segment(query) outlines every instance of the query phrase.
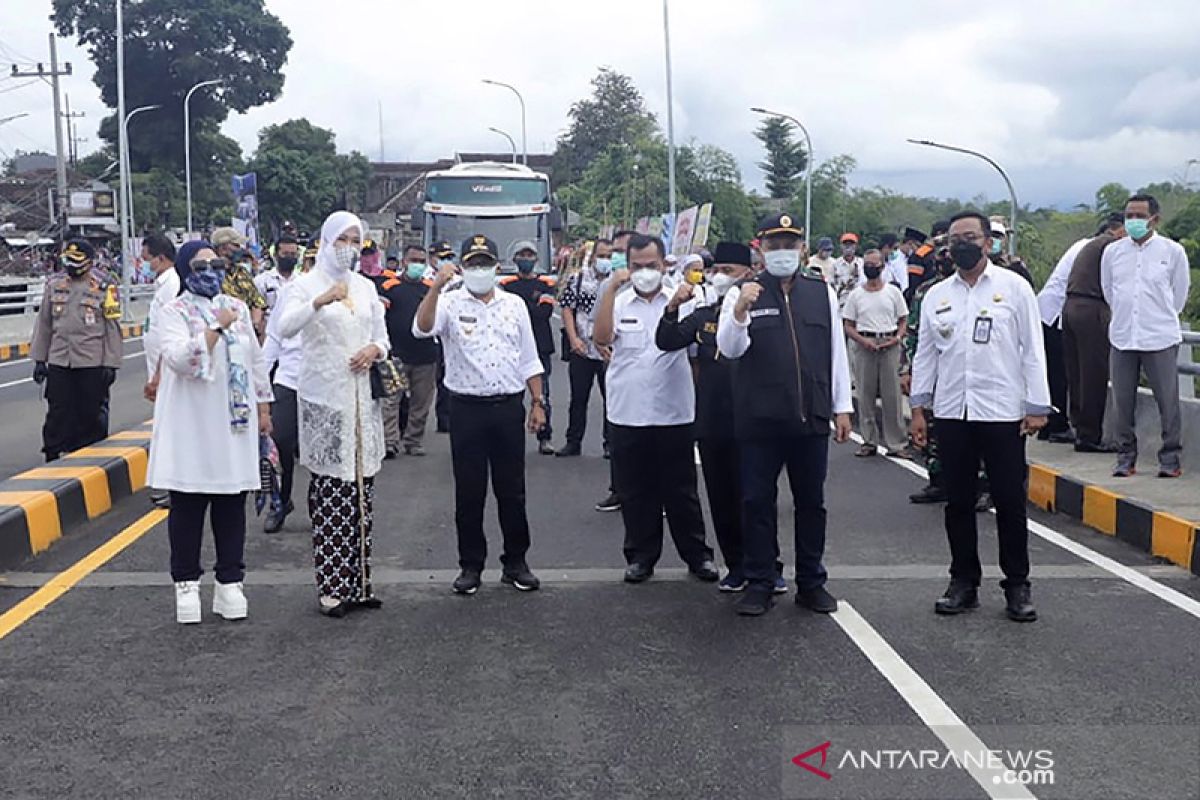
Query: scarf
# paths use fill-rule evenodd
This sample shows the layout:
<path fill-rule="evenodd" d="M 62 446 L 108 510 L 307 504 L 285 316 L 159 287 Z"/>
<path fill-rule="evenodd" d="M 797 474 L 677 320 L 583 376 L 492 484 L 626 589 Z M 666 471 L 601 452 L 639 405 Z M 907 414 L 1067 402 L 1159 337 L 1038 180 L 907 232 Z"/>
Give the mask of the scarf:
<path fill-rule="evenodd" d="M 231 429 L 236 433 L 249 431 L 252 407 L 249 386 L 249 377 L 242 344 L 230 330 L 221 330 L 219 334 L 226 344 L 227 384 L 228 405 Z M 190 292 L 185 292 L 184 296 L 191 308 L 190 316 L 199 316 L 207 327 L 211 327 L 215 321 L 214 308 L 219 307 L 216 300 L 207 304 L 201 303 L 202 298 Z"/>

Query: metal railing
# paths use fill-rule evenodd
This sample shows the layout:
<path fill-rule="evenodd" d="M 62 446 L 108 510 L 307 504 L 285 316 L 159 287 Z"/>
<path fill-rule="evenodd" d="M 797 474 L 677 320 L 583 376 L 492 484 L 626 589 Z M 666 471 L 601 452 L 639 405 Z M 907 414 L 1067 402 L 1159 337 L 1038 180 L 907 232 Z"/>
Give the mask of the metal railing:
<path fill-rule="evenodd" d="M 1193 346 L 1200 346 L 1200 332 L 1191 332 L 1189 323 L 1184 322 L 1182 326 L 1182 342 L 1178 350 L 1177 367 L 1179 375 L 1179 386 L 1180 396 L 1184 398 L 1194 398 L 1196 394 L 1196 378 L 1200 376 L 1200 365 L 1194 361 Z"/>
<path fill-rule="evenodd" d="M 44 292 L 45 278 L 31 278 L 23 289 L 12 286 L 0 286 L 0 315 L 14 315 L 18 313 L 33 314 L 40 308 Z M 152 297 L 156 289 L 155 284 L 136 284 L 126 289 L 122 287 L 122 296 L 130 301 L 143 300 Z"/>

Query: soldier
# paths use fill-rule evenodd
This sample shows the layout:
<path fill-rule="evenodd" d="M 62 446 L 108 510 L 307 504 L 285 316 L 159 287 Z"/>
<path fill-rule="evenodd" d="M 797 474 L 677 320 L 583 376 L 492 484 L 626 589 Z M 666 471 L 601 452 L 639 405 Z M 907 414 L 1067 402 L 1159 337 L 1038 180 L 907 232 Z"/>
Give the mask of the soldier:
<path fill-rule="evenodd" d="M 103 410 L 107 404 L 109 390 L 122 363 L 121 308 L 116 284 L 94 268 L 95 250 L 89 242 L 79 239 L 68 242 L 60 260 L 67 275 L 49 278 L 33 334 L 30 354 L 35 366 L 33 378 L 39 384 L 44 383 L 48 409 L 43 431 L 43 451 L 48 462 L 105 438 L 107 425 Z"/>
<path fill-rule="evenodd" d="M 249 261 L 248 254 L 243 250 L 248 240 L 232 227 L 223 227 L 213 231 L 210 241 L 217 255 L 226 261 L 227 267 L 221 290 L 223 294 L 242 300 L 250 310 L 253 327 L 261 335 L 264 330 L 265 313 L 268 306 L 267 302 L 255 284 L 252 270 L 245 264 Z"/>

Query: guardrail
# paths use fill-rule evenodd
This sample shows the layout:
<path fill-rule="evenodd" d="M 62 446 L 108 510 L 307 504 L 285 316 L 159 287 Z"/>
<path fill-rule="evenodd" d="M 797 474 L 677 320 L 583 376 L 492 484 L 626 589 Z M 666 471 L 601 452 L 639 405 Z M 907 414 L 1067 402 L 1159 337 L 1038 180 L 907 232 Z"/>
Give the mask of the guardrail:
<path fill-rule="evenodd" d="M 1200 346 L 1200 332 L 1192 332 L 1188 323 L 1183 323 L 1182 343 L 1178 350 L 1177 367 L 1179 375 L 1179 386 L 1180 396 L 1186 398 L 1194 398 L 1196 394 L 1196 378 L 1200 376 L 1200 364 L 1194 363 L 1193 346 Z"/>
<path fill-rule="evenodd" d="M 40 307 L 44 293 L 45 278 L 31 278 L 25 289 L 16 289 L 0 286 L 0 315 L 21 313 L 33 315 Z M 156 289 L 155 284 L 136 284 L 130 287 L 122 287 L 122 296 L 130 300 L 148 299 L 153 296 Z"/>

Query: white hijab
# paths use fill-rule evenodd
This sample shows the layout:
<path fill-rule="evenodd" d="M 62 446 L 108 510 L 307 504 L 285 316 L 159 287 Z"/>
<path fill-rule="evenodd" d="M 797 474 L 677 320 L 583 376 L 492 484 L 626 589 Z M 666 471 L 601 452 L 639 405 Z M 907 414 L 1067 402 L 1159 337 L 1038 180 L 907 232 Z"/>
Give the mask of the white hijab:
<path fill-rule="evenodd" d="M 329 215 L 321 227 L 321 239 L 316 260 L 316 267 L 332 279 L 336 281 L 344 280 L 348 271 L 344 269 L 338 264 L 335 253 L 335 241 L 344 233 L 352 227 L 357 227 L 361 239 L 365 234 L 365 229 L 359 217 L 349 211 L 336 211 Z"/>

